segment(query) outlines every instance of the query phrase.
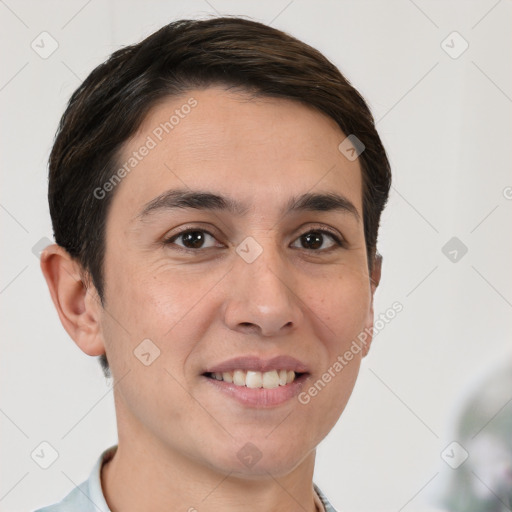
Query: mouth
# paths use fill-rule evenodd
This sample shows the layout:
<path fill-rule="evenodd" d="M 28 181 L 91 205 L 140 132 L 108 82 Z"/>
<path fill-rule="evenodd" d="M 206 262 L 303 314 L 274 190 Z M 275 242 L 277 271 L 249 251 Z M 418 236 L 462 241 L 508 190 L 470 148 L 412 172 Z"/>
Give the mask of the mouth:
<path fill-rule="evenodd" d="M 232 359 L 206 369 L 202 375 L 213 390 L 219 392 L 223 395 L 233 399 L 245 406 L 263 408 L 276 406 L 284 403 L 299 394 L 310 374 L 305 364 L 289 356 L 280 356 L 267 360 L 256 357 L 241 357 Z"/>
<path fill-rule="evenodd" d="M 280 369 L 276 369 L 264 372 L 252 370 L 246 370 L 238 369 L 238 370 L 223 372 L 207 372 L 202 374 L 208 378 L 232 384 L 239 387 L 245 387 L 253 389 L 263 388 L 264 389 L 273 389 L 293 383 L 296 379 L 300 379 L 305 373 L 296 372 L 292 370 Z"/>

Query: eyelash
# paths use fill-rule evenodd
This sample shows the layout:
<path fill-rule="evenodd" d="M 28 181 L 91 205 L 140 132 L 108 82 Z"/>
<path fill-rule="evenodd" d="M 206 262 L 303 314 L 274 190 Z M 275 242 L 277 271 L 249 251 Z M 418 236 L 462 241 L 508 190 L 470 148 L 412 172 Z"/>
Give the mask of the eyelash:
<path fill-rule="evenodd" d="M 311 229 L 299 235 L 295 240 L 300 238 L 305 235 L 312 233 L 319 233 L 329 235 L 337 245 L 327 249 L 320 250 L 310 249 L 300 249 L 304 251 L 322 253 L 327 253 L 345 247 L 345 243 L 335 234 L 328 230 L 318 228 L 320 229 Z M 189 233 L 196 232 L 206 233 L 216 240 L 216 237 L 206 229 L 198 228 L 186 228 L 186 229 L 167 238 L 161 242 L 166 246 L 173 245 L 174 241 L 180 237 Z M 184 252 L 191 253 L 196 253 L 212 248 L 202 248 L 194 249 L 182 247 L 176 245 L 173 249 Z"/>

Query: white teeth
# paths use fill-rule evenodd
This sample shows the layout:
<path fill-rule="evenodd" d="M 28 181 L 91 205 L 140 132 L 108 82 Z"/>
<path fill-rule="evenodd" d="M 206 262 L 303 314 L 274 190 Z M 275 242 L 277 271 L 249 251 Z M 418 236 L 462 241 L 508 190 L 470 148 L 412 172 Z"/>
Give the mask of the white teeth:
<path fill-rule="evenodd" d="M 211 373 L 212 378 L 234 384 L 237 386 L 245 386 L 249 388 L 259 388 L 272 389 L 289 384 L 295 380 L 296 375 L 294 371 L 281 369 L 283 370 L 273 370 L 265 372 L 253 371 L 236 370 L 232 372 L 215 372 Z"/>
<path fill-rule="evenodd" d="M 246 375 L 244 371 L 240 370 L 236 370 L 233 374 L 233 383 L 238 386 L 245 386 L 246 382 Z"/>
<path fill-rule="evenodd" d="M 247 371 L 246 374 L 245 385 L 250 388 L 261 388 L 263 385 L 263 381 L 262 374 L 261 372 L 253 371 Z"/>
<path fill-rule="evenodd" d="M 277 370 L 267 372 L 263 373 L 263 379 L 262 386 L 267 389 L 271 389 L 279 387 L 279 376 Z"/>

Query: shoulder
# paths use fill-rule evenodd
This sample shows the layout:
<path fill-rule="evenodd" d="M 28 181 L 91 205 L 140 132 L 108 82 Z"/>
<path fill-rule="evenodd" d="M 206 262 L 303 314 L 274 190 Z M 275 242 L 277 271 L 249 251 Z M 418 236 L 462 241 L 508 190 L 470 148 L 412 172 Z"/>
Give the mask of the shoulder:
<path fill-rule="evenodd" d="M 88 481 L 86 481 L 73 489 L 64 499 L 57 503 L 36 510 L 33 512 L 73 512 L 94 510 L 94 505 L 89 501 L 89 497 Z"/>
<path fill-rule="evenodd" d="M 83 482 L 70 491 L 60 502 L 36 510 L 33 512 L 110 512 L 102 491 L 101 482 L 101 468 L 104 463 L 111 458 L 117 449 L 117 444 L 105 450 L 97 460 L 87 480 Z"/>

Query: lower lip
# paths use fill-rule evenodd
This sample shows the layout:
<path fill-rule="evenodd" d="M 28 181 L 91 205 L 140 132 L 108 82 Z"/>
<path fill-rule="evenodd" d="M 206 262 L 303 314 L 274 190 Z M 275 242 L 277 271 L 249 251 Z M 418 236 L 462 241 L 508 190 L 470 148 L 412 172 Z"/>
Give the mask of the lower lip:
<path fill-rule="evenodd" d="M 218 390 L 226 394 L 245 406 L 264 408 L 277 406 L 282 404 L 297 396 L 303 387 L 305 382 L 309 374 L 302 374 L 291 383 L 271 389 L 259 388 L 249 388 L 245 386 L 238 386 L 234 384 L 203 376 L 206 380 Z"/>

